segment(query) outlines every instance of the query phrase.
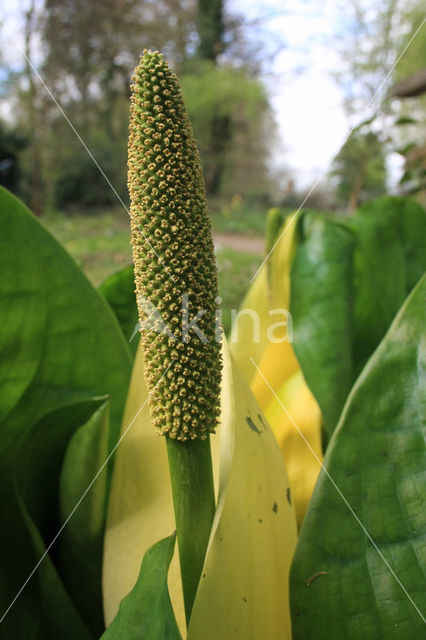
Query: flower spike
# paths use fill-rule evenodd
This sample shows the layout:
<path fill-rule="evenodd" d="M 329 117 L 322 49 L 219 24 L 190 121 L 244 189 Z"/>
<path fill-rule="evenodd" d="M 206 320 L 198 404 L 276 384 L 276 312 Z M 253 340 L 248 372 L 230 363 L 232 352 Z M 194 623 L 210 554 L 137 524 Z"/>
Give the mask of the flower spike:
<path fill-rule="evenodd" d="M 205 439 L 215 428 L 218 420 L 221 369 L 220 350 L 215 323 L 215 299 L 217 295 L 217 273 L 204 185 L 198 152 L 177 79 L 159 52 L 144 51 L 133 77 L 128 158 L 128 183 L 131 202 L 130 212 L 136 288 L 147 384 L 149 389 L 151 414 L 157 433 L 182 441 L 198 438 Z"/>

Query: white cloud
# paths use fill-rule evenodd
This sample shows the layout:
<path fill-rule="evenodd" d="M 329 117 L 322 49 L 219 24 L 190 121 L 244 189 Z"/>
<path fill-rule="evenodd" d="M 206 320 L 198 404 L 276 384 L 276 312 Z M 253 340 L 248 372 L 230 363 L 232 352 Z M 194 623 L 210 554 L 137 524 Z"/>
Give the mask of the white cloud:
<path fill-rule="evenodd" d="M 326 73 L 312 69 L 272 94 L 272 103 L 283 141 L 287 163 L 297 168 L 310 169 L 318 168 L 324 170 L 332 156 L 340 147 L 348 131 L 347 121 L 342 108 L 341 93 Z"/>

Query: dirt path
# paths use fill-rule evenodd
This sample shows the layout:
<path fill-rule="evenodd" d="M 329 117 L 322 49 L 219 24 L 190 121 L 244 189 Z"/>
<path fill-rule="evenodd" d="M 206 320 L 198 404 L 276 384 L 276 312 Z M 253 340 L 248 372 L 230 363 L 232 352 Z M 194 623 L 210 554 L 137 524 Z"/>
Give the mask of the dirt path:
<path fill-rule="evenodd" d="M 262 255 L 264 252 L 264 239 L 261 237 L 251 236 L 235 233 L 215 233 L 213 235 L 214 243 L 217 248 L 228 248 L 244 252 L 255 255 Z"/>

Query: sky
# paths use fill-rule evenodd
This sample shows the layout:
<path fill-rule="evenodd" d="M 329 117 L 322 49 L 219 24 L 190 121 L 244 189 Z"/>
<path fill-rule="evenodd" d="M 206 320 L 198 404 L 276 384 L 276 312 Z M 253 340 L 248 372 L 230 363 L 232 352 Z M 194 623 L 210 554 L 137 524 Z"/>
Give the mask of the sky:
<path fill-rule="evenodd" d="M 273 152 L 272 163 L 275 172 L 288 167 L 298 189 L 309 189 L 321 176 L 326 174 L 333 158 L 344 142 L 350 131 L 350 125 L 343 106 L 343 93 L 333 75 L 342 65 L 338 50 L 338 38 L 344 35 L 350 21 L 350 5 L 342 0 L 225 0 L 228 11 L 243 16 L 246 21 L 260 20 L 254 32 L 256 38 L 262 44 L 268 72 L 263 79 L 265 83 L 279 132 L 279 137 Z M 18 17 L 26 0 L 9 0 L 7 4 L 4 0 L 1 11 L 2 35 L 10 45 L 4 48 L 6 61 L 18 61 L 22 57 L 16 45 L 23 47 L 23 36 Z M 399 171 L 398 163 L 394 157 L 390 168 L 395 179 Z M 359 114 L 361 123 L 364 114 Z"/>
<path fill-rule="evenodd" d="M 231 0 L 229 6 L 248 20 L 262 17 L 261 26 L 256 35 L 273 51 L 281 51 L 271 59 L 271 75 L 264 78 L 280 134 L 280 143 L 276 150 L 277 162 L 289 166 L 299 187 L 307 187 L 327 169 L 333 155 L 337 152 L 349 131 L 349 127 L 343 106 L 343 96 L 332 75 L 340 65 L 339 57 L 335 50 L 336 44 L 331 42 L 342 27 L 342 19 L 338 0 L 309 1 L 297 0 Z"/>

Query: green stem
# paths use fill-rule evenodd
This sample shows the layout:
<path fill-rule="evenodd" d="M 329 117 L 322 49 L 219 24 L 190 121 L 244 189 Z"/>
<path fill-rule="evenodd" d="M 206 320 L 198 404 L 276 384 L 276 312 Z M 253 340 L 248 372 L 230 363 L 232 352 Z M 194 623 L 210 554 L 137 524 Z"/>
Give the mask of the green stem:
<path fill-rule="evenodd" d="M 183 442 L 166 437 L 175 515 L 186 619 L 188 625 L 199 581 L 201 575 L 215 510 L 215 503 L 210 443 L 208 438 L 204 440 L 199 439 Z"/>

